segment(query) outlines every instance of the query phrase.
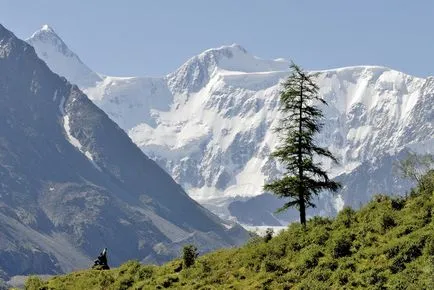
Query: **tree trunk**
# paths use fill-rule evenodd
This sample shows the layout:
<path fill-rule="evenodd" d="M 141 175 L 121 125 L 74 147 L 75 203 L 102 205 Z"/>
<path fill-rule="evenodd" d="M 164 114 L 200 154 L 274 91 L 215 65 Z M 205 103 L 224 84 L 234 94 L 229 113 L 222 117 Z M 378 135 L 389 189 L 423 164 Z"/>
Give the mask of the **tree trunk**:
<path fill-rule="evenodd" d="M 304 199 L 300 199 L 299 204 L 300 217 L 300 221 L 304 228 L 305 226 L 306 228 L 306 208 Z"/>
<path fill-rule="evenodd" d="M 300 95 L 299 118 L 299 139 L 298 158 L 299 180 L 299 187 L 298 189 L 299 201 L 300 221 L 301 223 L 305 228 L 306 224 L 306 209 L 304 197 L 303 187 L 301 183 L 303 179 L 302 152 L 302 137 L 301 139 L 302 131 L 302 119 L 303 113 L 302 115 L 303 97 L 303 79 L 301 80 L 300 89 Z"/>

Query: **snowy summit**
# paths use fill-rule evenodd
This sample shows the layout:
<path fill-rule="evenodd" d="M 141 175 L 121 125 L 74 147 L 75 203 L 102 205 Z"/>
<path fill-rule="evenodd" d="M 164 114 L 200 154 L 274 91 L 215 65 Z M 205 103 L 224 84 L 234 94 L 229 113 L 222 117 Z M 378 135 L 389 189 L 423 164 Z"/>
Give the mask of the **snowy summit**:
<path fill-rule="evenodd" d="M 208 50 L 191 58 L 174 72 L 162 77 L 121 77 L 105 76 L 95 82 L 95 78 L 83 79 L 78 84 L 90 98 L 126 131 L 134 142 L 182 185 L 192 197 L 213 207 L 216 199 L 244 196 L 251 197 L 263 194 L 262 185 L 280 173 L 280 167 L 268 156 L 278 141 L 272 129 L 278 120 L 278 98 L 281 81 L 286 78 L 289 63 L 283 59 L 265 60 L 252 55 L 239 45 L 234 44 Z M 320 71 L 318 81 L 321 93 L 330 106 L 324 108 L 325 126 L 318 138 L 320 145 L 328 147 L 340 160 L 340 165 L 324 164 L 332 176 L 345 180 L 347 187 L 335 198 L 330 197 L 323 203 L 322 213 L 330 213 L 341 208 L 345 204 L 357 207 L 377 191 L 403 192 L 406 188 L 392 173 L 391 163 L 405 150 L 412 149 L 432 153 L 434 140 L 433 117 L 433 99 L 434 83 L 432 78 L 419 78 L 384 67 L 370 66 L 357 66 Z M 64 55 L 60 59 L 55 49 L 44 43 L 30 39 L 38 54 L 56 72 L 65 75 L 74 75 L 78 66 L 67 65 Z"/>

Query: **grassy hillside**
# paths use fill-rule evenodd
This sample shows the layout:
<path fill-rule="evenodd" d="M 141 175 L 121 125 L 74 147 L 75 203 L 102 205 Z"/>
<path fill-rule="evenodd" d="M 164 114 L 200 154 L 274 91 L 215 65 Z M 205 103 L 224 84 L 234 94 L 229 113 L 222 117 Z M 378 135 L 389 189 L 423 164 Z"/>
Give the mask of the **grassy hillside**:
<path fill-rule="evenodd" d="M 424 177 L 424 189 L 414 189 L 407 198 L 391 197 L 379 195 L 357 212 L 347 207 L 334 219 L 316 217 L 310 220 L 305 231 L 298 223 L 290 225 L 289 228 L 266 243 L 263 238 L 255 238 L 241 248 L 221 250 L 200 257 L 192 267 L 181 269 L 182 260 L 175 260 L 162 266 L 141 265 L 137 262 L 130 261 L 116 269 L 108 271 L 87 270 L 56 277 L 44 283 L 34 277 L 27 282 L 28 289 L 86 289 L 161 289 L 165 288 L 186 289 L 344 289 L 360 288 L 381 289 L 434 289 L 434 222 L 432 217 L 434 202 L 434 172 L 432 171 Z"/>

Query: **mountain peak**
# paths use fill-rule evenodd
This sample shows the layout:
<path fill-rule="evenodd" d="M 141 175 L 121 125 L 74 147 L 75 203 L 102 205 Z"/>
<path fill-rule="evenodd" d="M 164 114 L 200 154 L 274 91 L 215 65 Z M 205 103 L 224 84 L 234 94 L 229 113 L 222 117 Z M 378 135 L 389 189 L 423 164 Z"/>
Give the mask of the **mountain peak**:
<path fill-rule="evenodd" d="M 31 37 L 28 39 L 27 40 L 28 42 L 33 40 L 33 41 L 37 39 L 38 40 L 46 42 L 47 40 L 51 40 L 55 39 L 58 42 L 63 43 L 63 42 L 59 36 L 56 33 L 52 27 L 47 24 L 44 24 L 40 29 L 33 33 Z"/>
<path fill-rule="evenodd" d="M 67 46 L 63 41 L 49 25 L 45 24 L 38 30 L 34 33 L 32 35 L 30 38 L 26 39 L 26 43 L 27 42 L 36 48 L 42 44 L 45 46 L 50 46 L 56 48 L 56 50 L 60 52 L 64 55 L 71 58 L 74 54 Z M 41 55 L 40 57 L 45 60 Z"/>
<path fill-rule="evenodd" d="M 248 52 L 245 48 L 238 44 L 234 43 L 230 45 L 223 45 L 219 47 L 215 48 L 211 48 L 206 50 L 199 55 L 202 55 L 216 53 L 235 53 L 248 54 Z"/>
<path fill-rule="evenodd" d="M 53 32 L 54 34 L 54 30 L 47 24 L 44 24 L 40 30 L 42 31 L 46 31 Z"/>
<path fill-rule="evenodd" d="M 93 85 L 102 79 L 98 75 L 85 65 L 75 53 L 71 51 L 61 38 L 56 33 L 53 28 L 46 24 L 45 24 L 29 38 L 26 41 L 35 48 L 38 57 L 45 61 L 50 68 L 52 70 L 65 77 L 71 82 L 77 85 L 83 89 Z"/>
<path fill-rule="evenodd" d="M 247 233 L 241 229 L 237 230 L 227 229 L 222 221 L 189 198 L 182 188 L 161 168 L 142 153 L 126 134 L 103 112 L 94 105 L 79 89 L 49 70 L 48 66 L 38 57 L 32 47 L 0 26 L 0 114 L 1 146 L 0 227 L 2 234 L 0 238 L 0 277 L 33 274 L 50 274 L 86 267 L 102 244 L 112 249 L 111 262 L 114 266 L 133 257 L 154 263 L 178 255 L 180 246 L 194 241 L 203 252 L 219 247 L 235 246 L 245 241 Z M 64 55 L 59 55 L 52 43 L 37 42 L 44 50 L 38 52 L 49 60 L 68 61 Z M 66 62 L 64 68 L 78 62 Z M 7 260 L 2 258 L 6 252 Z"/>
<path fill-rule="evenodd" d="M 273 72 L 271 71 L 286 71 L 290 63 L 281 59 L 275 60 L 268 60 L 262 59 L 248 53 L 245 48 L 238 44 L 233 44 L 209 49 L 191 58 L 176 71 L 168 76 L 169 82 L 169 86 L 173 89 L 184 92 L 188 91 L 192 92 L 196 92 L 202 88 L 209 80 L 211 75 L 220 70 L 244 73 Z"/>

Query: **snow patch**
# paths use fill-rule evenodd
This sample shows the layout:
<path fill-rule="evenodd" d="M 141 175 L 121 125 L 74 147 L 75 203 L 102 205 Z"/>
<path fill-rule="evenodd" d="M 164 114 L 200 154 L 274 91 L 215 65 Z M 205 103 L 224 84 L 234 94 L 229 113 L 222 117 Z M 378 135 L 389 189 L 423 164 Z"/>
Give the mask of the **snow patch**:
<path fill-rule="evenodd" d="M 280 140 L 273 131 L 280 117 L 278 107 L 281 82 L 287 75 L 288 63 L 284 60 L 263 60 L 248 54 L 246 50 L 236 44 L 208 50 L 190 59 L 175 72 L 161 78 L 141 77 L 114 77 L 97 75 L 99 81 L 91 85 L 79 84 L 82 90 L 123 129 L 138 146 L 161 166 L 198 201 L 211 201 L 216 198 L 231 198 L 238 195 L 256 195 L 262 193 L 262 184 L 282 174 L 282 166 L 268 157 Z M 404 74 L 385 67 L 373 66 L 356 66 L 319 71 L 318 82 L 320 95 L 327 101 L 329 107 L 323 107 L 325 125 L 317 138 L 319 146 L 328 148 L 339 160 L 339 165 L 323 159 L 318 160 L 333 177 L 353 172 L 364 162 L 369 161 L 387 152 L 398 152 L 409 144 L 419 151 L 433 152 L 433 130 L 429 113 L 434 81 Z M 48 56 L 43 58 L 53 70 L 62 75 L 63 68 L 70 76 L 81 70 L 74 66 L 66 67 L 65 54 L 58 59 L 58 42 L 45 43 L 35 43 L 38 54 L 47 52 Z M 331 196 L 326 202 L 334 202 L 337 209 L 343 207 L 343 196 L 338 196 L 335 201 Z M 45 49 L 45 45 L 56 46 L 55 50 Z M 59 109 L 64 114 L 62 99 Z"/>
<path fill-rule="evenodd" d="M 334 204 L 333 202 L 334 207 L 338 212 L 342 210 L 344 208 L 345 204 L 345 203 L 341 195 L 339 193 L 335 199 L 334 200 Z"/>
<path fill-rule="evenodd" d="M 69 142 L 81 152 L 82 146 L 79 140 L 72 136 L 69 121 L 69 117 L 68 115 L 64 115 L 63 120 L 64 120 L 63 125 L 64 123 L 64 129 L 67 135 L 68 139 Z"/>
<path fill-rule="evenodd" d="M 288 226 L 253 226 L 241 224 L 242 227 L 251 232 L 253 232 L 257 234 L 262 237 L 265 236 L 266 232 L 268 229 L 272 229 L 274 233 L 273 232 L 273 236 L 277 235 L 278 234 L 282 231 L 288 228 L 286 227 Z"/>
<path fill-rule="evenodd" d="M 68 115 L 64 115 L 63 117 L 63 121 L 64 129 L 67 135 L 68 141 L 82 153 L 86 156 L 86 157 L 92 164 L 97 170 L 101 171 L 101 169 L 96 163 L 92 155 L 89 151 L 83 151 L 83 147 L 79 140 L 72 135 L 69 121 L 69 117 Z"/>

